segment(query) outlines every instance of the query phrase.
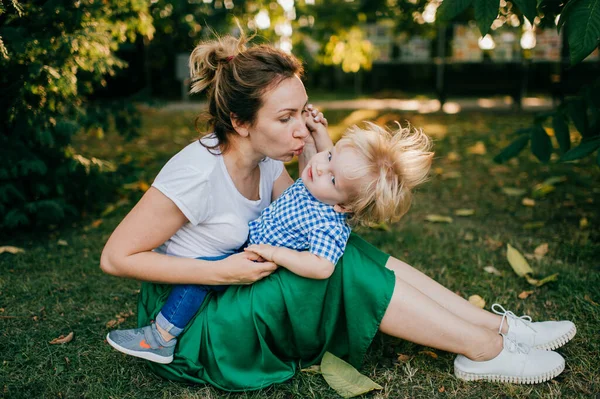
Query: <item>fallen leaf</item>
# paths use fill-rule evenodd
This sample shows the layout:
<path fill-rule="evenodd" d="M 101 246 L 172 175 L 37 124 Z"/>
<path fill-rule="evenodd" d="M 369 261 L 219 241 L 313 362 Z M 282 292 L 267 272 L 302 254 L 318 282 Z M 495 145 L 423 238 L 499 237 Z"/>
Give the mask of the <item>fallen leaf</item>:
<path fill-rule="evenodd" d="M 7 253 L 16 254 L 25 252 L 25 250 L 24 249 L 12 246 L 0 246 L 0 254 L 7 252 Z"/>
<path fill-rule="evenodd" d="M 301 369 L 301 372 L 303 372 L 311 374 L 321 374 L 321 367 L 318 365 L 313 365 L 309 367 Z"/>
<path fill-rule="evenodd" d="M 555 185 L 559 183 L 565 182 L 567 181 L 567 177 L 565 176 L 554 176 L 556 177 L 551 177 L 545 180 L 542 184 L 549 185 Z"/>
<path fill-rule="evenodd" d="M 448 161 L 457 161 L 461 159 L 457 152 L 451 151 L 453 152 L 449 152 L 447 156 Z"/>
<path fill-rule="evenodd" d="M 540 260 L 547 254 L 548 250 L 548 243 L 544 243 L 540 245 L 534 250 L 534 254 L 537 259 Z"/>
<path fill-rule="evenodd" d="M 539 287 L 549 282 L 556 281 L 558 278 L 558 273 L 556 273 L 539 280 L 538 280 L 530 276 L 529 274 L 525 276 L 526 279 L 528 283 L 537 287 Z"/>
<path fill-rule="evenodd" d="M 509 244 L 507 244 L 507 259 L 511 266 L 515 272 L 519 277 L 523 277 L 528 274 L 533 274 L 533 271 L 527 261 L 518 250 L 517 250 Z"/>
<path fill-rule="evenodd" d="M 441 393 L 445 392 L 445 388 L 446 387 L 442 386 L 437 390 Z"/>
<path fill-rule="evenodd" d="M 434 214 L 427 214 L 425 218 L 426 221 L 437 223 L 452 223 L 453 221 L 452 217 Z"/>
<path fill-rule="evenodd" d="M 467 147 L 467 152 L 471 154 L 480 155 L 484 155 L 487 153 L 485 145 L 482 141 L 478 141 L 476 144 L 468 148 Z"/>
<path fill-rule="evenodd" d="M 444 172 L 444 169 L 440 167 L 435 167 L 433 170 L 434 173 L 440 175 Z"/>
<path fill-rule="evenodd" d="M 111 320 L 106 323 L 106 327 L 108 328 L 112 328 L 118 325 L 120 323 L 116 320 L 114 319 L 112 320 Z"/>
<path fill-rule="evenodd" d="M 496 250 L 500 248 L 504 245 L 503 242 L 487 237 L 485 242 L 491 250 Z"/>
<path fill-rule="evenodd" d="M 397 359 L 399 363 L 400 362 L 404 363 L 407 362 L 412 359 L 412 356 L 407 355 L 403 354 L 398 354 L 398 355 Z"/>
<path fill-rule="evenodd" d="M 474 305 L 482 309 L 484 308 L 486 303 L 484 299 L 480 296 L 478 295 L 471 295 L 468 299 L 469 302 Z"/>
<path fill-rule="evenodd" d="M 102 219 L 98 219 L 94 221 L 91 224 L 92 227 L 96 228 L 100 226 L 103 222 L 103 220 Z"/>
<path fill-rule="evenodd" d="M 61 335 L 57 338 L 56 338 L 51 341 L 49 341 L 49 344 L 65 344 L 71 342 L 73 338 L 74 334 L 73 332 L 70 332 L 67 336 Z"/>
<path fill-rule="evenodd" d="M 434 359 L 437 359 L 438 357 L 438 356 L 435 352 L 425 350 L 427 351 L 420 351 L 419 354 L 423 354 L 428 356 Z"/>
<path fill-rule="evenodd" d="M 456 171 L 449 171 L 449 172 L 442 174 L 442 179 L 457 179 L 462 177 L 462 175 L 460 172 Z"/>
<path fill-rule="evenodd" d="M 518 188 L 508 187 L 502 187 L 502 191 L 507 195 L 512 196 L 520 196 L 524 195 L 527 191 L 528 190 Z"/>
<path fill-rule="evenodd" d="M 60 239 L 59 239 L 57 243 L 57 245 L 62 246 L 68 246 L 68 242 L 66 240 Z"/>
<path fill-rule="evenodd" d="M 104 210 L 101 214 L 102 217 L 104 217 L 110 214 L 116 210 L 117 208 L 118 207 L 114 204 L 109 204 Z"/>
<path fill-rule="evenodd" d="M 522 201 L 522 205 L 530 207 L 534 207 L 535 205 L 535 200 L 528 198 L 523 198 Z"/>
<path fill-rule="evenodd" d="M 325 352 L 321 364 L 321 371 L 324 378 L 331 388 L 332 388 L 341 396 L 345 398 L 355 397 L 374 390 L 380 390 L 384 388 L 377 384 L 367 377 L 361 374 L 351 365 L 329 352 Z"/>
<path fill-rule="evenodd" d="M 587 227 L 589 223 L 587 218 L 584 217 L 580 219 L 579 224 L 580 228 L 583 229 Z"/>
<path fill-rule="evenodd" d="M 525 299 L 535 292 L 532 290 L 528 290 L 530 291 L 522 291 L 518 296 L 518 298 L 523 299 Z"/>
<path fill-rule="evenodd" d="M 475 210 L 473 209 L 458 209 L 454 211 L 454 214 L 458 216 L 471 216 L 475 214 Z"/>
<path fill-rule="evenodd" d="M 474 236 L 471 232 L 467 232 L 464 237 L 465 240 L 468 241 L 472 241 L 474 240 Z"/>
<path fill-rule="evenodd" d="M 524 229 L 529 230 L 541 228 L 545 226 L 545 222 L 543 221 L 536 221 L 532 222 L 529 222 L 524 224 L 523 227 Z"/>
<path fill-rule="evenodd" d="M 502 276 L 502 273 L 493 266 L 487 266 L 482 269 L 488 273 L 493 274 L 498 276 Z"/>
<path fill-rule="evenodd" d="M 541 198 L 545 196 L 556 189 L 555 186 L 548 184 L 542 183 L 534 186 L 534 187 L 531 194 L 533 198 Z"/>

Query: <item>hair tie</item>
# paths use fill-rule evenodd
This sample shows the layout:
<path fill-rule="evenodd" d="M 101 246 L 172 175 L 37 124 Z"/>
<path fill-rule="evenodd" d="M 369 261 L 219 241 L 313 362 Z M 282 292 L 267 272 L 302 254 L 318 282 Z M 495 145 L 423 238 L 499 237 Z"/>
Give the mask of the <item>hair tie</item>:
<path fill-rule="evenodd" d="M 232 55 L 225 58 L 226 62 L 229 62 L 236 56 Z"/>

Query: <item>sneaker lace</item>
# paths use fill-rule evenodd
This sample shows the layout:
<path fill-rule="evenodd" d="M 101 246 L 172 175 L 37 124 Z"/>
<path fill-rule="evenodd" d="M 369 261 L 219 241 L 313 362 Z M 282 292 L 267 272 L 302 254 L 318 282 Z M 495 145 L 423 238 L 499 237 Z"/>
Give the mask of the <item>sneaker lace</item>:
<path fill-rule="evenodd" d="M 493 312 L 497 314 L 502 316 L 501 323 L 499 329 L 499 333 L 501 333 L 504 324 L 507 318 L 509 318 L 514 321 L 519 321 L 527 327 L 533 331 L 537 333 L 537 332 L 531 325 L 532 319 L 529 315 L 525 315 L 518 317 L 512 311 L 508 311 L 499 304 L 494 303 L 491 308 Z"/>
<path fill-rule="evenodd" d="M 519 342 L 513 337 L 501 333 L 502 336 L 505 337 L 504 344 L 504 348 L 508 350 L 509 352 L 514 353 L 518 353 L 527 354 L 531 351 L 531 347 L 525 343 Z"/>

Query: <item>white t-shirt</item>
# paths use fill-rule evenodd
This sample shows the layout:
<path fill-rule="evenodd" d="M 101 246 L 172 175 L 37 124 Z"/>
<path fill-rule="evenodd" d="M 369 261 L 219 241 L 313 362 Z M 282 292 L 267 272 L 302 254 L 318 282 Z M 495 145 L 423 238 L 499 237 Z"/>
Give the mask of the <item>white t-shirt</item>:
<path fill-rule="evenodd" d="M 158 174 L 152 185 L 173 201 L 187 218 L 189 222 L 182 226 L 172 237 L 155 250 L 163 254 L 190 258 L 216 256 L 231 254 L 246 242 L 249 230 L 248 223 L 259 216 L 262 210 L 270 204 L 274 182 L 282 172 L 284 163 L 267 158 L 260 163 L 260 200 L 250 200 L 243 196 L 236 188 L 227 170 L 222 156 L 213 154 L 196 140 L 171 158 Z M 200 139 L 210 147 L 218 141 L 213 134 Z M 218 149 L 210 151 L 218 154 Z"/>

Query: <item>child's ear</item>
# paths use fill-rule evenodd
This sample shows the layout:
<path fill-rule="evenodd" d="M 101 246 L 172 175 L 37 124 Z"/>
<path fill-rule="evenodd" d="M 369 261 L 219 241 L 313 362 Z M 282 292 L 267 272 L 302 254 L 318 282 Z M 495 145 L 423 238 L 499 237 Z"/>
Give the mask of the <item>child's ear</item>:
<path fill-rule="evenodd" d="M 234 129 L 239 135 L 243 137 L 247 137 L 249 134 L 249 123 L 244 123 L 240 122 L 236 114 L 232 112 L 230 114 L 230 118 L 232 125 Z"/>
<path fill-rule="evenodd" d="M 347 207 L 341 204 L 336 204 L 333 209 L 334 209 L 335 212 L 342 213 L 349 213 L 351 212 L 350 208 Z"/>

